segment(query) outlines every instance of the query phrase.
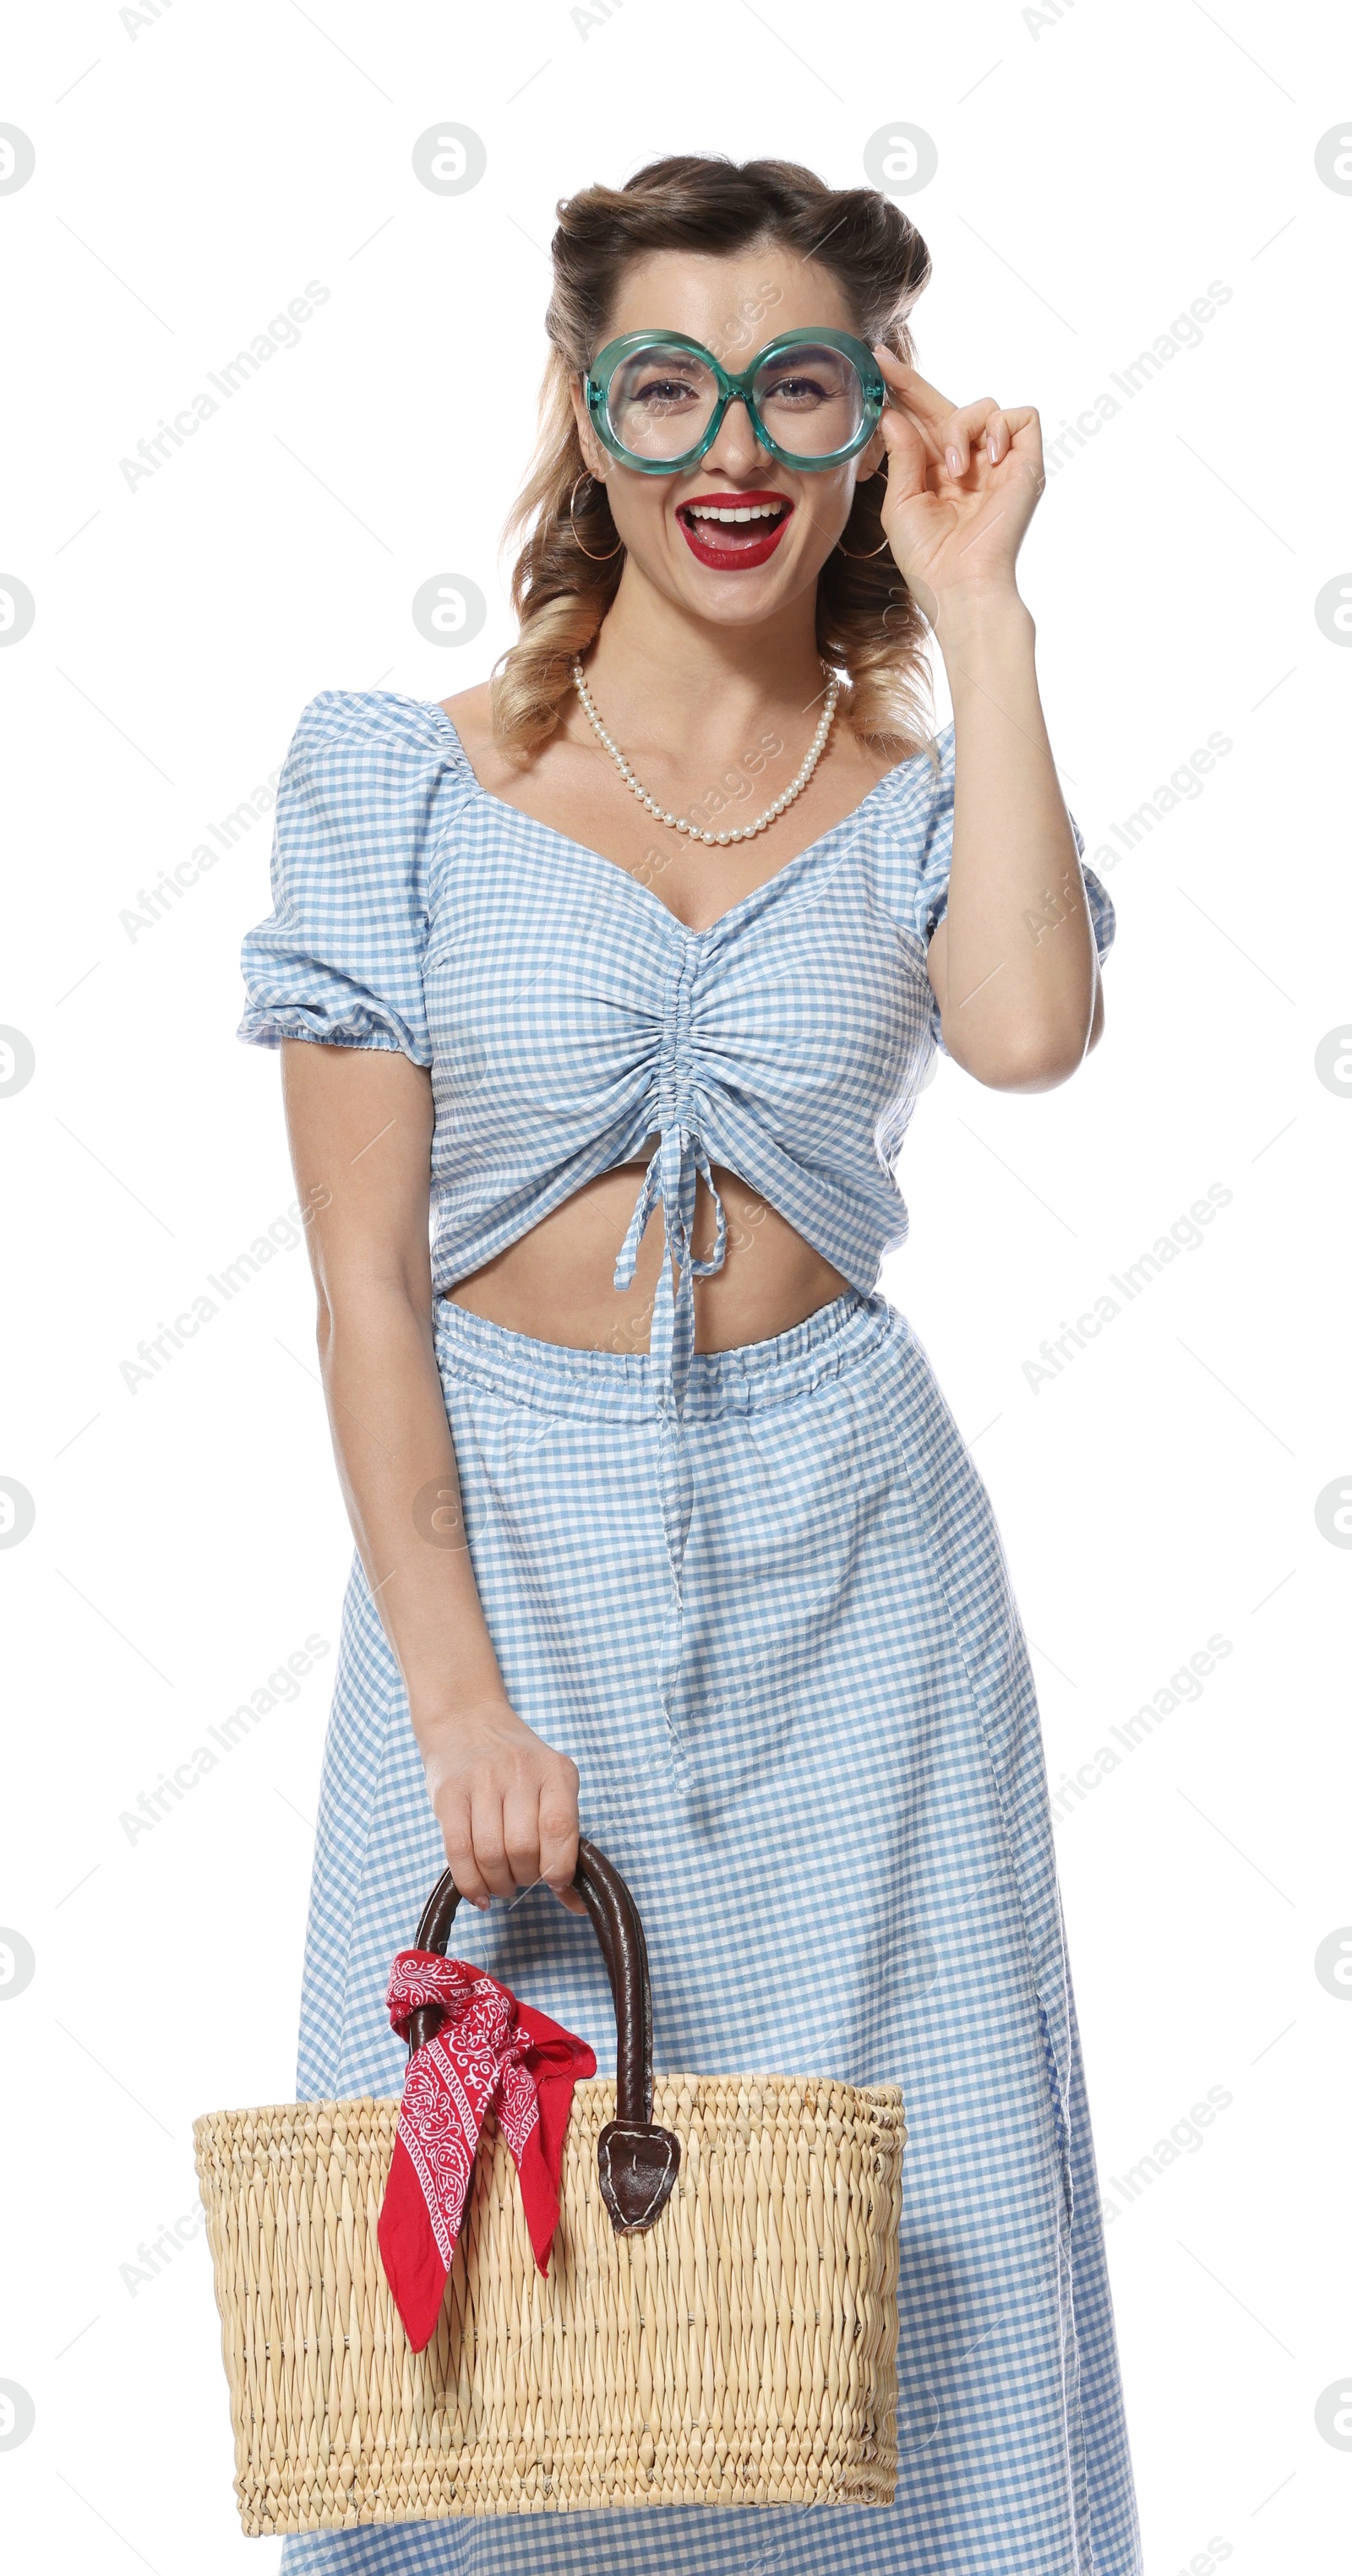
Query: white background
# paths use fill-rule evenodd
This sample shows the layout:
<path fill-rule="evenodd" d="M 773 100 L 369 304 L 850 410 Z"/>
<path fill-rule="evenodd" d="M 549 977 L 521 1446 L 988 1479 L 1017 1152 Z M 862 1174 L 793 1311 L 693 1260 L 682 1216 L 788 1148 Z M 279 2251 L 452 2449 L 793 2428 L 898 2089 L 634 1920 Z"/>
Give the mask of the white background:
<path fill-rule="evenodd" d="M 1201 1690 L 1069 1810 L 1058 1841 L 1103 2187 L 1125 2382 L 1152 2576 L 1209 2567 L 1214 2536 L 1239 2576 L 1329 2564 L 1348 2520 L 1352 2456 L 1316 2428 L 1320 2395 L 1352 2377 L 1346 2274 L 1346 1986 L 1319 1982 L 1315 1949 L 1352 1918 L 1337 1623 L 1352 1559 L 1316 1525 L 1315 1499 L 1352 1469 L 1346 1378 L 1346 1099 L 1316 1076 L 1315 1049 L 1351 1012 L 1343 810 L 1331 763 L 1352 661 L 1315 623 L 1314 598 L 1352 563 L 1346 496 L 1347 387 L 1329 369 L 1345 318 L 1352 197 L 1320 181 L 1315 145 L 1352 110 L 1352 69 L 1317 12 L 1235 0 L 841 11 L 784 0 L 677 14 L 648 0 L 487 10 L 196 0 L 132 11 L 66 3 L 13 21 L 1 114 L 33 139 L 35 175 L 1 201 L 9 429 L 0 563 L 37 601 L 32 632 L 0 654 L 12 876 L 0 1018 L 32 1042 L 35 1076 L 3 1100 L 9 1400 L 0 1469 L 35 1498 L 33 1533 L 0 1555 L 11 1648 L 3 1920 L 37 1960 L 3 1995 L 5 2290 L 0 2375 L 32 2396 L 35 2430 L 0 2456 L 0 2498 L 16 2566 L 203 2576 L 276 2565 L 277 2545 L 240 2540 L 208 2258 L 199 2234 L 147 2277 L 138 2249 L 195 2208 L 191 2116 L 289 2094 L 319 1757 L 349 1548 L 315 1372 L 305 1252 L 288 1249 L 134 1394 L 119 1368 L 291 1199 L 273 1057 L 237 1046 L 239 934 L 268 909 L 266 822 L 135 939 L 119 917 L 279 763 L 301 705 L 320 688 L 381 685 L 431 699 L 483 678 L 510 635 L 496 539 L 530 443 L 555 199 L 669 149 L 784 154 L 851 185 L 884 119 L 919 124 L 938 144 L 938 175 L 908 203 L 936 266 L 916 319 L 921 369 L 947 392 L 1036 403 L 1051 437 L 1218 279 L 1230 302 L 1049 484 L 1022 561 L 1052 735 L 1091 858 L 1213 731 L 1232 748 L 1106 878 L 1120 913 L 1104 1042 L 1072 1085 L 1038 1099 L 992 1094 L 942 1063 L 903 1157 L 913 1236 L 883 1284 L 914 1321 L 995 1500 L 1035 1661 L 1053 1786 L 1216 1633 L 1233 1647 Z M 118 1819 L 312 1633 L 331 1648 L 297 1696 L 134 1841 Z M 133 489 L 119 464 L 314 279 L 331 290 L 300 339 Z M 1036 1393 L 1023 1366 L 1215 1182 L 1233 1194 L 1211 1227 Z M 422 641 L 409 602 L 436 573 L 468 574 L 491 602 L 486 631 L 460 651 Z M 438 197 L 413 176 L 415 138 L 449 118 L 483 137 L 488 171 L 471 192 Z M 1126 2193 L 1118 2178 L 1215 2086 L 1234 2097 L 1199 2144 Z"/>

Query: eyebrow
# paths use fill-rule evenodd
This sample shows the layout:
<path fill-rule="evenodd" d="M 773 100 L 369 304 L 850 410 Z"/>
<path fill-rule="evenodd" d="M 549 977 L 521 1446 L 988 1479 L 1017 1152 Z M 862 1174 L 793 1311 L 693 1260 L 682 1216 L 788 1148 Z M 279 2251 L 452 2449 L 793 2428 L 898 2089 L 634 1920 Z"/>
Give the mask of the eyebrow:
<path fill-rule="evenodd" d="M 632 353 L 630 365 L 643 366 L 658 360 L 671 372 L 678 372 L 683 369 L 692 373 L 703 363 L 691 351 L 665 351 L 659 343 L 654 343 L 653 347 Z"/>

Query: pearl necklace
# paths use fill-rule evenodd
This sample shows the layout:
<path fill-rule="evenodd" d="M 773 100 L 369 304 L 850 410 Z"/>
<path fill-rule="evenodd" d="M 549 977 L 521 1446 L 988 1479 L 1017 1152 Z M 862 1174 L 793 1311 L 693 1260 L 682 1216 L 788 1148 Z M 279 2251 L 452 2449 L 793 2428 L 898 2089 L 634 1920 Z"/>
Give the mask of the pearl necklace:
<path fill-rule="evenodd" d="M 817 766 L 828 737 L 839 694 L 840 683 L 836 673 L 829 673 L 825 705 L 806 759 L 788 788 L 752 823 L 731 831 L 715 832 L 701 829 L 661 808 L 660 804 L 642 787 L 621 750 L 606 731 L 587 688 L 580 662 L 571 667 L 572 680 L 584 711 L 600 743 L 614 761 L 625 783 L 657 821 L 704 844 L 723 846 L 748 840 L 763 831 L 802 793 Z"/>

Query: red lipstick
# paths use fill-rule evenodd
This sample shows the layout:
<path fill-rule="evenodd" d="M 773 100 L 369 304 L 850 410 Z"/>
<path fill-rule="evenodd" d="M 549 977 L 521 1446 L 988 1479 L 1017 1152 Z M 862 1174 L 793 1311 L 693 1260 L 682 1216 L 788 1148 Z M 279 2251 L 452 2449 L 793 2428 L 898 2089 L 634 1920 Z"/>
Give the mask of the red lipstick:
<path fill-rule="evenodd" d="M 692 554 L 708 568 L 721 571 L 748 569 L 766 562 L 776 549 L 796 505 L 783 493 L 770 490 L 701 493 L 677 505 L 677 519 Z M 715 510 L 721 512 L 749 512 L 757 515 L 735 519 L 702 517 L 695 513 Z M 762 515 L 773 510 L 778 516 Z"/>

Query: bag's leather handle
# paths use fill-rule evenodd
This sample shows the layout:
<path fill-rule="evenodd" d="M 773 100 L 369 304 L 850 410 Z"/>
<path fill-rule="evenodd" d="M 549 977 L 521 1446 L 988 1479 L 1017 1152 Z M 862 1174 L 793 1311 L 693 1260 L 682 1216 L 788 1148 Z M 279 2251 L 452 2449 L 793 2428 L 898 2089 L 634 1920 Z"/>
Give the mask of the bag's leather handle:
<path fill-rule="evenodd" d="M 604 2126 L 598 2140 L 598 2165 L 601 2190 L 616 2233 L 642 2232 L 654 2222 L 670 2195 L 681 2158 L 678 2138 L 652 2122 L 652 2020 L 650 1975 L 642 1926 L 631 1892 L 617 1868 L 584 1836 L 573 1884 L 582 1897 L 598 1939 L 612 1991 L 616 2021 L 616 2118 Z M 461 1896 L 448 1869 L 435 1885 L 419 1923 L 414 1946 L 443 1957 Z M 444 2017 L 438 2005 L 426 2005 L 410 2016 L 409 2053 L 434 2038 Z"/>

